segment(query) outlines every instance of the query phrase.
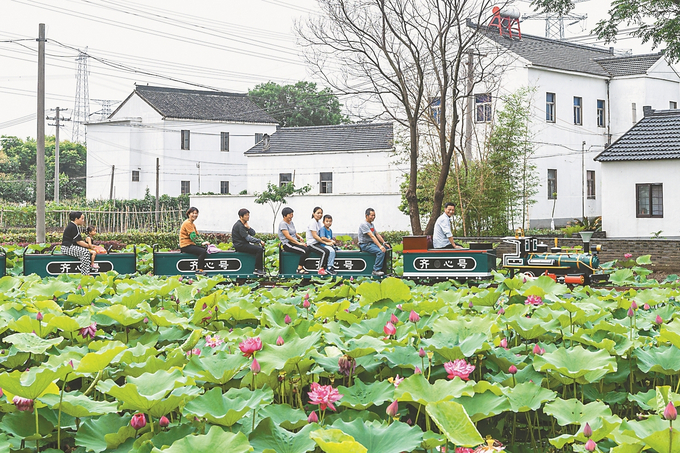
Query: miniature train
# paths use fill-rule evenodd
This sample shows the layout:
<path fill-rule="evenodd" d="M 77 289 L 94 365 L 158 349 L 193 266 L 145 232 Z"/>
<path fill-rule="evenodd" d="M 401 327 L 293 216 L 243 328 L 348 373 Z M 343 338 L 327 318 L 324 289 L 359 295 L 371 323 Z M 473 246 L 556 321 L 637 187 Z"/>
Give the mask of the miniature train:
<path fill-rule="evenodd" d="M 429 245 L 427 236 L 408 236 L 403 238 L 403 278 L 417 280 L 482 280 L 492 278 L 497 264 L 496 251 L 491 243 L 471 243 L 469 249 L 434 249 Z M 607 280 L 607 275 L 599 273 L 599 260 L 597 253 L 601 246 L 585 247 L 592 253 L 566 253 L 557 248 L 550 249 L 533 237 L 506 237 L 503 242 L 514 245 L 514 252 L 504 254 L 501 261 L 502 267 L 509 269 L 512 277 L 517 273 L 534 276 L 547 275 L 559 282 L 574 284 L 589 284 Z M 313 253 L 305 260 L 304 267 L 309 273 L 302 276 L 296 273 L 299 256 L 279 249 L 279 274 L 263 277 L 255 274 L 255 259 L 253 255 L 232 251 L 223 251 L 207 256 L 204 270 L 208 276 L 220 275 L 230 279 L 295 278 L 316 276 L 320 256 Z M 35 274 L 44 277 L 80 272 L 79 263 L 75 258 L 53 252 L 49 254 L 34 254 L 24 251 L 23 275 Z M 334 266 L 340 278 L 359 277 L 377 278 L 372 275 L 375 255 L 357 250 L 337 250 Z M 178 252 L 161 252 L 153 249 L 153 275 L 194 275 L 197 270 L 197 259 L 195 255 Z M 133 253 L 110 253 L 98 255 L 99 272 L 115 271 L 121 274 L 132 274 L 136 272 L 137 254 L 135 248 Z M 388 249 L 383 269 L 386 275 L 392 275 L 392 250 Z M 0 276 L 5 275 L 5 255 L 0 249 Z"/>

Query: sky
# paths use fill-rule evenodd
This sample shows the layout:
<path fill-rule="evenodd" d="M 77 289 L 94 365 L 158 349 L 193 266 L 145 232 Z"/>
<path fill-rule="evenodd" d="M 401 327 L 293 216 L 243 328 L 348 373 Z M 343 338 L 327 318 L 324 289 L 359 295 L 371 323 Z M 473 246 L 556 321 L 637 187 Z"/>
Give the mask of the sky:
<path fill-rule="evenodd" d="M 0 135 L 15 135 L 23 138 L 36 136 L 37 47 L 38 23 L 46 24 L 46 114 L 53 116 L 49 109 L 70 109 L 62 116 L 70 117 L 75 104 L 78 49 L 85 51 L 93 58 L 88 58 L 88 83 L 91 114 L 102 110 L 102 100 L 121 102 L 133 91 L 135 83 L 198 89 L 203 86 L 231 92 L 244 93 L 258 84 L 273 81 L 280 84 L 294 83 L 300 80 L 316 81 L 306 65 L 294 31 L 294 24 L 318 13 L 317 0 L 199 0 L 191 2 L 172 0 L 0 0 L 0 93 Z M 587 15 L 588 19 L 566 26 L 566 37 L 576 42 L 593 43 L 593 38 L 586 37 L 598 20 L 607 17 L 608 1 L 588 0 L 579 2 L 573 14 Z M 624 36 L 614 47 L 639 53 L 652 51 L 649 47 L 641 46 L 635 39 Z M 543 20 L 524 20 L 521 25 L 523 33 L 543 36 L 545 25 Z M 515 4 L 522 13 L 531 14 L 530 2 L 517 0 Z M 61 139 L 71 140 L 72 126 L 68 122 L 61 129 Z M 51 136 L 56 129 L 49 120 L 46 124 L 46 133 Z M 101 118 L 94 113 L 92 120 Z"/>

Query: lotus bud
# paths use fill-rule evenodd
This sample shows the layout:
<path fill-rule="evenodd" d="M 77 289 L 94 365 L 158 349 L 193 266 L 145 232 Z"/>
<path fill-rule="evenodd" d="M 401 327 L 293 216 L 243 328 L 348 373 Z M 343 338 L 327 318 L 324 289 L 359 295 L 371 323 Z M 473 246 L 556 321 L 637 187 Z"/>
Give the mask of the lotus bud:
<path fill-rule="evenodd" d="M 643 306 L 644 311 L 645 310 L 649 310 L 651 308 L 649 304 L 645 303 Z"/>
<path fill-rule="evenodd" d="M 583 433 L 585 437 L 590 438 L 592 435 L 593 434 L 592 429 L 589 424 L 590 423 L 586 423 L 583 430 Z"/>
<path fill-rule="evenodd" d="M 307 309 L 309 308 L 311 304 L 310 304 L 309 300 L 305 299 L 303 303 L 303 307 Z"/>
<path fill-rule="evenodd" d="M 422 374 L 422 371 L 417 365 L 414 370 L 414 374 Z"/>
<path fill-rule="evenodd" d="M 393 314 L 392 313 L 390 320 L 391 323 L 396 325 L 399 321 L 399 319 Z"/>
<path fill-rule="evenodd" d="M 542 355 L 545 353 L 545 349 L 541 348 L 539 344 L 538 343 L 534 345 L 533 349 L 533 353 L 537 355 Z"/>
<path fill-rule="evenodd" d="M 637 310 L 638 308 L 638 306 L 636 302 L 634 301 L 631 302 L 631 307 L 633 310 Z"/>
<path fill-rule="evenodd" d="M 426 353 L 422 347 L 421 347 L 418 353 L 419 357 L 424 358 L 426 355 Z"/>
<path fill-rule="evenodd" d="M 395 401 L 388 406 L 386 410 L 386 414 L 391 417 L 395 417 L 397 415 L 398 411 L 398 403 L 396 399 Z"/>
<path fill-rule="evenodd" d="M 356 363 L 355 359 L 346 355 L 342 355 L 338 360 L 338 364 L 340 373 L 346 376 L 353 374 L 356 368 Z"/>
<path fill-rule="evenodd" d="M 315 411 L 312 411 L 308 417 L 308 419 L 307 419 L 309 423 L 317 423 L 319 420 L 317 415 Z"/>
<path fill-rule="evenodd" d="M 413 310 L 410 313 L 409 317 L 409 321 L 415 323 L 417 323 L 420 319 L 420 315 Z"/>
<path fill-rule="evenodd" d="M 141 413 L 136 413 L 138 414 L 133 415 L 130 424 L 135 430 L 138 430 L 145 427 L 147 423 L 146 420 L 145 415 Z"/>
<path fill-rule="evenodd" d="M 586 443 L 584 448 L 586 449 L 584 450 L 591 452 L 595 450 L 596 448 L 597 447 L 595 442 L 591 439 L 589 439 Z"/>
<path fill-rule="evenodd" d="M 159 426 L 163 428 L 167 427 L 169 424 L 170 423 L 168 418 L 166 416 L 162 416 L 159 420 Z"/>
<path fill-rule="evenodd" d="M 253 361 L 251 365 L 251 370 L 254 375 L 257 375 L 261 370 L 261 368 L 258 361 L 254 358 L 253 357 Z"/>
<path fill-rule="evenodd" d="M 470 301 L 468 305 L 469 308 L 473 308 L 473 306 L 474 306 L 472 301 Z"/>
<path fill-rule="evenodd" d="M 292 320 L 290 316 L 287 313 L 284 319 L 285 324 L 290 324 Z"/>
<path fill-rule="evenodd" d="M 39 311 L 36 316 L 36 318 L 38 321 L 42 321 L 43 319 L 43 314 Z"/>
<path fill-rule="evenodd" d="M 309 300 L 309 293 L 306 293 L 304 297 L 304 300 Z"/>
<path fill-rule="evenodd" d="M 149 321 L 148 317 L 145 317 L 143 320 L 144 323 L 148 323 Z"/>
<path fill-rule="evenodd" d="M 515 365 L 511 365 L 508 370 L 508 372 L 512 375 L 516 374 L 518 370 L 516 366 Z"/>
<path fill-rule="evenodd" d="M 279 336 L 276 341 L 276 345 L 278 346 L 282 346 L 284 343 L 283 337 Z"/>
<path fill-rule="evenodd" d="M 505 349 L 509 348 L 508 347 L 508 343 L 506 338 L 502 338 L 500 342 L 500 346 Z"/>
<path fill-rule="evenodd" d="M 403 310 L 402 304 L 398 304 L 397 306 L 396 304 L 396 308 L 401 311 Z"/>
<path fill-rule="evenodd" d="M 631 318 L 635 316 L 635 314 L 632 308 L 633 307 L 630 307 L 627 312 L 627 316 Z"/>
<path fill-rule="evenodd" d="M 677 411 L 672 401 L 669 401 L 669 402 L 665 409 L 664 408 L 663 417 L 667 420 L 676 420 L 677 416 Z"/>
<path fill-rule="evenodd" d="M 660 325 L 664 323 L 663 317 L 662 319 L 660 315 L 657 315 L 655 320 L 656 324 Z"/>
<path fill-rule="evenodd" d="M 498 309 L 498 314 L 500 315 L 504 315 L 505 313 L 505 311 L 503 307 L 500 307 L 499 311 Z"/>
<path fill-rule="evenodd" d="M 70 360 L 68 364 L 70 365 L 73 370 L 74 368 L 73 360 Z"/>
<path fill-rule="evenodd" d="M 406 423 L 411 426 L 413 425 L 413 423 L 412 419 L 408 418 L 410 419 L 407 419 Z"/>
<path fill-rule="evenodd" d="M 396 334 L 396 327 L 390 322 L 388 322 L 384 327 L 384 333 L 389 336 Z"/>
<path fill-rule="evenodd" d="M 19 411 L 32 411 L 34 402 L 32 399 L 25 398 L 17 396 L 13 396 L 12 402 L 16 407 Z"/>

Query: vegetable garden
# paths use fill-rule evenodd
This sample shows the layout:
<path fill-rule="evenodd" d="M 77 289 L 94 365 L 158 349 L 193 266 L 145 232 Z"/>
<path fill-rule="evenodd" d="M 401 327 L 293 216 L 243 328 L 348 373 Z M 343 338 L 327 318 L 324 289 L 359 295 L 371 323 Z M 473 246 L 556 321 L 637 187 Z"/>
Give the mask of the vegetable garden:
<path fill-rule="evenodd" d="M 0 280 L 0 325 L 2 329 L 0 451 L 151 452 L 355 452 L 468 451 L 481 444 L 490 452 L 501 448 L 495 438 L 509 452 L 547 451 L 680 452 L 680 434 L 672 424 L 676 404 L 680 403 L 680 322 L 675 314 L 679 289 L 673 278 L 661 284 L 636 275 L 632 267 L 615 271 L 613 280 L 626 283 L 630 289 L 567 287 L 544 277 L 526 281 L 497 274 L 496 281 L 472 287 L 449 282 L 426 286 L 389 277 L 381 282 L 312 280 L 306 287 L 298 279 L 270 288 L 227 284 L 219 278 L 190 279 L 108 275 L 48 278 L 6 276 Z"/>

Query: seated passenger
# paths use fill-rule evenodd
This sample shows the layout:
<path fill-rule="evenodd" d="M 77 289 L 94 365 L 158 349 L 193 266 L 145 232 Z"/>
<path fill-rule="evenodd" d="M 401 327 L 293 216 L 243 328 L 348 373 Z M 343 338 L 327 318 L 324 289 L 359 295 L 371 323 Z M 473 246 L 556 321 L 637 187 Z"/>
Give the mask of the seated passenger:
<path fill-rule="evenodd" d="M 297 269 L 297 273 L 302 274 L 308 274 L 303 265 L 306 259 L 308 258 L 310 249 L 303 243 L 302 237 L 298 234 L 292 221 L 294 210 L 289 207 L 285 207 L 282 211 L 283 221 L 279 224 L 278 231 L 278 236 L 281 241 L 282 249 L 289 252 L 295 253 L 300 255 L 300 257 Z"/>
<path fill-rule="evenodd" d="M 455 243 L 453 237 L 451 225 L 455 209 L 455 205 L 450 202 L 445 204 L 444 212 L 437 220 L 434 228 L 433 241 L 433 247 L 436 249 L 463 249 L 463 247 Z"/>
<path fill-rule="evenodd" d="M 85 223 L 85 217 L 83 213 L 79 211 L 69 212 L 70 223 L 64 228 L 61 250 L 62 254 L 71 256 L 80 260 L 80 269 L 82 275 L 90 275 L 91 258 L 90 249 L 93 247 L 87 243 L 82 237 L 79 227 L 82 227 Z"/>
<path fill-rule="evenodd" d="M 238 211 L 239 220 L 233 225 L 232 232 L 232 242 L 235 250 L 239 252 L 251 254 L 255 256 L 255 268 L 254 273 L 258 275 L 265 275 L 263 267 L 263 259 L 265 242 L 253 236 L 257 233 L 249 225 L 250 212 L 245 207 Z"/>
<path fill-rule="evenodd" d="M 372 208 L 368 208 L 365 212 L 366 221 L 360 224 L 358 237 L 360 250 L 376 255 L 375 262 L 372 274 L 378 276 L 384 275 L 383 267 L 386 251 L 389 246 L 382 237 L 376 230 L 373 224 L 375 217 L 375 210 Z"/>
<path fill-rule="evenodd" d="M 329 254 L 327 272 L 332 275 L 336 275 L 337 273 L 334 268 L 336 252 L 338 248 L 336 244 L 337 241 L 333 239 L 333 234 L 331 229 L 332 221 L 332 216 L 328 215 L 323 215 L 323 226 L 319 231 L 319 235 L 324 243 L 324 247 L 329 248 Z"/>
<path fill-rule="evenodd" d="M 180 252 L 192 254 L 198 256 L 197 275 L 206 275 L 204 268 L 208 242 L 206 241 L 201 242 L 201 247 L 196 244 L 201 241 L 194 223 L 198 216 L 199 210 L 195 207 L 191 207 L 186 211 L 187 220 L 184 221 L 181 227 L 179 237 Z"/>
<path fill-rule="evenodd" d="M 332 268 L 332 261 L 330 261 L 330 256 L 331 251 L 325 246 L 326 240 L 319 235 L 319 231 L 323 227 L 320 221 L 324 211 L 319 207 L 314 207 L 313 214 L 307 229 L 307 234 L 306 241 L 308 248 L 320 254 L 321 256 L 319 263 L 318 270 L 319 275 L 326 275 L 327 271 L 325 269 L 328 265 L 329 261 L 331 264 L 328 273 L 335 276 L 336 272 Z M 333 260 L 335 255 L 333 249 Z"/>

